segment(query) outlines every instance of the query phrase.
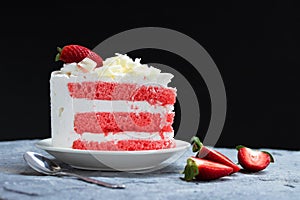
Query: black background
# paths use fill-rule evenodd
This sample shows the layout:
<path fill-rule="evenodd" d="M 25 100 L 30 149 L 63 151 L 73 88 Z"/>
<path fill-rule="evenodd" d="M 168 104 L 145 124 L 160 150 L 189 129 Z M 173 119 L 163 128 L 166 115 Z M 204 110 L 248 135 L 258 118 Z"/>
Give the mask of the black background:
<path fill-rule="evenodd" d="M 102 3 L 98 5 L 52 3 L 48 5 L 9 5 L 1 8 L 0 16 L 1 28 L 0 34 L 1 54 L 0 68 L 1 76 L 1 127 L 0 140 L 8 140 L 46 138 L 50 137 L 50 113 L 49 84 L 50 72 L 60 68 L 60 63 L 53 62 L 57 52 L 55 47 L 73 43 L 82 45 L 92 49 L 104 40 L 113 35 L 132 28 L 151 26 L 169 28 L 183 33 L 194 39 L 205 48 L 216 64 L 223 78 L 226 90 L 228 103 L 226 120 L 222 134 L 216 146 L 225 147 L 233 147 L 240 144 L 258 148 L 263 147 L 299 150 L 299 126 L 300 120 L 299 81 L 298 74 L 300 51 L 300 8 L 299 3 L 288 1 L 266 1 L 258 3 L 208 3 L 196 5 L 185 5 L 175 3 L 163 5 L 147 1 L 136 4 L 140 7 L 124 4 Z M 201 138 L 207 129 L 210 114 L 208 94 L 203 81 L 194 73 L 191 65 L 181 58 L 168 52 L 147 49 L 130 52 L 129 56 L 142 58 L 142 62 L 158 62 L 171 66 L 183 72 L 187 76 L 195 90 L 200 101 L 201 119 L 198 134 Z M 176 127 L 181 119 L 176 118 Z"/>

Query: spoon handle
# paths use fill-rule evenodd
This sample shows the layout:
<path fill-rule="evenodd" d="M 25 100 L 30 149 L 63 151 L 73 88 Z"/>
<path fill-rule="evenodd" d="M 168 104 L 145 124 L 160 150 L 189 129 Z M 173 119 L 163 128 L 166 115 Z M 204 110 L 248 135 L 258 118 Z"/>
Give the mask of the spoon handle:
<path fill-rule="evenodd" d="M 59 172 L 55 174 L 57 175 L 68 176 L 75 177 L 86 182 L 95 184 L 106 187 L 116 189 L 124 189 L 125 187 L 125 185 L 121 184 L 113 184 L 101 181 L 87 177 L 72 173 L 68 172 Z"/>

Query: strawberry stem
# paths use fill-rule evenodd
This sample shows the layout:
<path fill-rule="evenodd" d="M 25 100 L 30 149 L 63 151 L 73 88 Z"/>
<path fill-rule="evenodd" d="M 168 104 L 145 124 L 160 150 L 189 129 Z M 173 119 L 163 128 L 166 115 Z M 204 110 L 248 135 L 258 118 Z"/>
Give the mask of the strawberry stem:
<path fill-rule="evenodd" d="M 236 150 L 241 150 L 239 149 L 246 147 L 242 145 L 238 145 L 237 147 L 236 145 Z"/>
<path fill-rule="evenodd" d="M 58 52 L 55 58 L 55 61 L 58 61 L 60 58 L 61 53 L 62 49 L 59 47 L 57 47 L 57 50 Z"/>
<path fill-rule="evenodd" d="M 187 163 L 184 169 L 184 172 L 183 172 L 185 176 L 184 175 L 184 179 L 187 181 L 190 181 L 194 179 L 194 177 L 198 175 L 199 173 L 198 166 L 197 168 L 196 162 L 189 158 L 187 159 Z"/>
<path fill-rule="evenodd" d="M 62 50 L 62 48 L 58 47 L 57 47 L 57 50 L 60 54 Z"/>
<path fill-rule="evenodd" d="M 191 141 L 190 141 L 193 146 L 192 149 L 193 152 L 197 152 L 200 151 L 203 145 L 199 138 L 195 136 L 194 135 L 191 139 Z"/>

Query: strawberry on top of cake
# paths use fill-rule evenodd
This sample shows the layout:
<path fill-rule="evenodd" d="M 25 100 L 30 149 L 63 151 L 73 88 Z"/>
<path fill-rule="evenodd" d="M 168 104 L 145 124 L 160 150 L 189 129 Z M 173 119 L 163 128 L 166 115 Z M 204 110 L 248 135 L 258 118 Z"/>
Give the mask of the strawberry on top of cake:
<path fill-rule="evenodd" d="M 174 137 L 174 132 L 172 127 L 174 116 L 174 105 L 176 101 L 176 88 L 167 87 L 174 75 L 167 73 L 162 73 L 161 70 L 146 64 L 141 64 L 141 59 L 132 59 L 125 54 L 121 54 L 117 53 L 113 56 L 104 60 L 96 53 L 80 45 L 68 45 L 59 50 L 56 60 L 60 60 L 64 63 L 61 69 L 51 73 L 50 84 L 51 108 L 51 134 L 53 146 L 87 150 L 133 151 L 136 150 L 150 150 L 167 148 L 171 148 L 175 146 Z"/>

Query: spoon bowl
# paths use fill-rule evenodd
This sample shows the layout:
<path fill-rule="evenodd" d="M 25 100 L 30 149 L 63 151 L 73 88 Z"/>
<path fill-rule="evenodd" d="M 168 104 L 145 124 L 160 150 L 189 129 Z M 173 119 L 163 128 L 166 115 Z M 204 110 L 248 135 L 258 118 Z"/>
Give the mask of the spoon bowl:
<path fill-rule="evenodd" d="M 111 188 L 117 189 L 121 189 L 125 188 L 125 185 L 121 184 L 113 184 L 86 177 L 76 174 L 62 171 L 62 169 L 57 163 L 50 159 L 42 155 L 35 152 L 28 152 L 30 151 L 23 153 L 23 157 L 26 162 L 31 168 L 40 173 L 47 175 L 68 176 L 76 177 L 77 178 L 84 181 L 106 187 Z"/>
<path fill-rule="evenodd" d="M 61 167 L 55 162 L 37 153 L 33 152 L 25 152 L 23 156 L 25 161 L 26 161 L 29 166 L 38 172 L 48 175 L 53 175 L 53 174 L 61 171 Z"/>

